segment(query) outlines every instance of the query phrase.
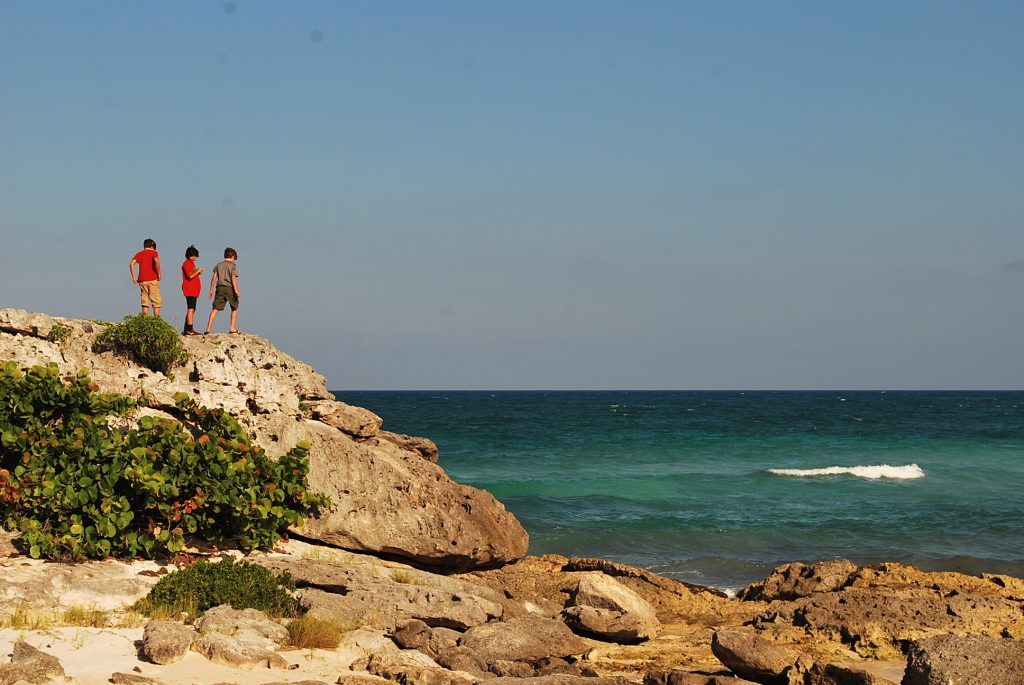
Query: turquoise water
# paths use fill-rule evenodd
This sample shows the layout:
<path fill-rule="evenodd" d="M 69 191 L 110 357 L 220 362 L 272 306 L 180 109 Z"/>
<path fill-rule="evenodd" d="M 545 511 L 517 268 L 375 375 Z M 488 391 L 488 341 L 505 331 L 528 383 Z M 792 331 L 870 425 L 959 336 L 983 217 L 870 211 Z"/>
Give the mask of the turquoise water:
<path fill-rule="evenodd" d="M 337 391 L 338 399 L 378 412 L 387 430 L 429 437 L 439 445 L 442 465 L 455 480 L 492 491 L 521 521 L 531 535 L 530 552 L 603 557 L 637 565 L 690 582 L 730 589 L 764 577 L 778 563 L 845 557 L 859 563 L 899 561 L 928 568 L 1024 574 L 1024 392 L 357 392 Z"/>

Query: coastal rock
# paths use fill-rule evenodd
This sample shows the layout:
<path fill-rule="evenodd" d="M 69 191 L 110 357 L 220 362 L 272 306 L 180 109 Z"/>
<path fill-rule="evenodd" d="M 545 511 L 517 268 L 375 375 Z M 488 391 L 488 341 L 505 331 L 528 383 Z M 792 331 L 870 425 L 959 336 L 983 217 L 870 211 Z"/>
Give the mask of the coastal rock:
<path fill-rule="evenodd" d="M 159 565 L 151 561 L 136 561 L 129 563 L 109 561 L 89 561 L 72 564 L 56 564 L 23 557 L 0 559 L 0 594 L 12 610 L 15 605 L 30 609 L 47 609 L 55 607 L 84 606 L 104 611 L 117 609 L 131 604 L 145 596 L 156 582 Z M 0 607 L 0 615 L 7 613 Z"/>
<path fill-rule="evenodd" d="M 815 663 L 806 674 L 804 680 L 804 685 L 897 685 L 890 680 L 874 675 L 867 671 L 837 664 L 827 663 Z"/>
<path fill-rule="evenodd" d="M 111 676 L 110 681 L 115 685 L 158 685 L 160 681 L 154 678 L 132 673 L 115 672 Z"/>
<path fill-rule="evenodd" d="M 228 605 L 222 605 L 209 610 L 194 624 L 200 635 L 192 648 L 212 661 L 233 666 L 260 666 L 270 668 L 287 668 L 287 662 L 274 651 L 278 646 L 287 642 L 289 635 L 285 627 L 269 619 L 263 612 L 253 609 L 238 610 Z"/>
<path fill-rule="evenodd" d="M 759 685 L 753 681 L 731 676 L 713 676 L 693 673 L 676 669 L 669 671 L 651 671 L 644 675 L 643 685 Z"/>
<path fill-rule="evenodd" d="M 842 589 L 832 592 L 817 592 L 789 601 L 775 600 L 751 622 L 755 627 L 768 628 L 785 622 L 821 637 L 841 640 L 851 646 L 860 656 L 884 659 L 902 657 L 903 645 L 915 640 L 944 634 L 1024 637 L 1024 602 L 1014 584 L 992 577 L 980 578 L 952 572 L 928 573 L 898 564 L 882 564 L 877 566 L 861 568 L 850 574 Z"/>
<path fill-rule="evenodd" d="M 398 653 L 374 653 L 365 660 L 365 664 L 356 664 L 352 666 L 363 665 L 368 673 L 405 685 L 472 685 L 474 681 L 468 674 L 462 674 L 444 669 L 417 650 L 406 650 Z"/>
<path fill-rule="evenodd" d="M 840 559 L 815 563 L 810 565 L 798 562 L 777 567 L 765 580 L 748 585 L 739 595 L 739 599 L 764 601 L 783 600 L 792 600 L 821 592 L 834 592 L 843 588 L 847 583 L 858 567 L 850 561 Z"/>
<path fill-rule="evenodd" d="M 476 685 L 630 685 L 629 681 L 625 678 L 617 676 L 603 677 L 589 677 L 559 674 L 523 678 L 503 677 L 479 680 Z"/>
<path fill-rule="evenodd" d="M 719 630 L 714 633 L 711 648 L 715 656 L 728 668 L 741 677 L 768 685 L 791 685 L 801 681 L 803 673 L 807 671 L 812 664 L 812 660 L 804 654 L 748 632 L 733 630 Z"/>
<path fill-rule="evenodd" d="M 259 644 L 246 639 L 220 633 L 213 632 L 201 636 L 193 645 L 193 650 L 201 654 L 212 662 L 235 667 L 257 667 L 277 669 L 284 669 L 288 668 L 288 662 L 276 652 L 263 648 Z"/>
<path fill-rule="evenodd" d="M 153 620 L 148 623 L 144 630 L 142 645 L 142 651 L 149 660 L 156 664 L 164 665 L 180 661 L 190 650 L 197 637 L 196 631 L 191 627 L 175 622 L 163 620 Z"/>
<path fill-rule="evenodd" d="M 437 445 L 431 440 L 427 438 L 412 436 L 385 431 L 379 431 L 378 436 L 382 439 L 388 441 L 404 450 L 415 453 L 430 462 L 437 463 L 439 459 L 439 451 Z"/>
<path fill-rule="evenodd" d="M 963 636 L 943 635 L 915 642 L 908 651 L 907 669 L 901 685 L 980 685 L 1024 683 L 1024 643 L 1018 640 L 1002 639 L 977 635 Z"/>
<path fill-rule="evenodd" d="M 63 667 L 58 659 L 51 655 L 47 654 L 23 641 L 20 640 L 14 644 L 12 658 L 10 663 L 0 665 L 0 685 L 12 685 L 22 681 L 30 683 L 44 683 L 54 678 L 65 675 Z"/>
<path fill-rule="evenodd" d="M 492 590 L 460 579 L 430 573 L 410 568 L 399 568 L 368 562 L 352 564 L 323 559 L 293 560 L 275 557 L 254 560 L 276 573 L 289 572 L 301 590 L 301 600 L 312 614 L 389 630 L 411 619 L 423 621 L 426 625 L 462 629 L 482 624 L 502 616 L 503 610 L 499 595 Z"/>
<path fill-rule="evenodd" d="M 501 622 L 492 622 L 467 630 L 458 643 L 469 648 L 490 664 L 500 661 L 518 661 L 534 663 L 548 657 L 564 657 L 582 655 L 591 648 L 589 643 L 574 634 L 563 622 L 538 616 L 528 615 Z"/>
<path fill-rule="evenodd" d="M 573 605 L 565 610 L 566 623 L 578 632 L 615 642 L 632 643 L 649 639 L 655 636 L 660 625 L 654 611 L 649 604 L 633 591 L 600 572 L 591 572 L 583 575 L 580 579 L 573 598 Z"/>
<path fill-rule="evenodd" d="M 389 440 L 376 436 L 380 423 L 371 412 L 339 403 L 327 389 L 324 378 L 307 365 L 274 348 L 268 341 L 252 335 L 216 335 L 182 338 L 191 359 L 186 367 L 166 376 L 109 353 L 92 353 L 92 341 L 105 324 L 0 308 L 0 360 L 13 360 L 23 367 L 55 363 L 69 377 L 84 367 L 101 390 L 135 396 L 144 393 L 152 410 L 175 413 L 174 394 L 184 392 L 202 406 L 223 408 L 237 417 L 271 458 L 280 456 L 302 439 L 311 442 L 309 486 L 330 496 L 333 507 L 299 530 L 302 535 L 347 549 L 403 558 L 424 566 L 452 570 L 500 566 L 525 555 L 529 538 L 518 521 L 490 494 L 452 481 L 439 466 L 422 456 L 429 448 L 416 446 L 413 441 Z M 56 324 L 67 328 L 69 335 L 59 342 L 48 337 Z M 317 408 L 315 414 L 331 423 L 306 416 L 310 406 Z"/>
<path fill-rule="evenodd" d="M 326 400 L 321 400 L 308 403 L 313 418 L 352 436 L 365 438 L 372 437 L 378 434 L 382 421 L 380 417 L 366 409 L 349 405 L 343 402 Z"/>

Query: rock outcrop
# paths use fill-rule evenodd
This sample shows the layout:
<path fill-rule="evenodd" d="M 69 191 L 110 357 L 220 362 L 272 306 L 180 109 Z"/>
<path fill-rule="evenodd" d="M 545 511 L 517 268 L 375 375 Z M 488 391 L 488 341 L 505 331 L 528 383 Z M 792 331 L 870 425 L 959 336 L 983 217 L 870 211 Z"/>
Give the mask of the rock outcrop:
<path fill-rule="evenodd" d="M 993 683 L 1024 683 L 1024 641 L 978 636 L 963 636 L 943 635 L 916 642 L 911 647 L 908 653 L 907 671 L 901 685 L 945 685 L 952 683 L 959 685 L 989 685 Z"/>
<path fill-rule="evenodd" d="M 105 324 L 84 320 L 54 317 L 13 309 L 0 309 L 0 361 L 13 360 L 22 367 L 56 363 L 62 372 L 72 376 L 83 367 L 103 391 L 146 396 L 151 412 L 175 414 L 174 394 L 184 392 L 205 407 L 221 407 L 235 415 L 270 457 L 280 456 L 302 439 L 311 442 L 309 486 L 330 496 L 333 507 L 301 529 L 300 534 L 341 548 L 403 558 L 422 566 L 452 570 L 499 566 L 525 555 L 529 539 L 519 522 L 489 493 L 453 482 L 436 463 L 436 447 L 428 440 L 380 431 L 381 421 L 372 412 L 337 401 L 327 389 L 323 375 L 253 335 L 214 335 L 181 339 L 191 358 L 187 365 L 166 376 L 109 353 L 92 353 L 92 341 Z M 58 324 L 67 335 L 50 335 Z"/>

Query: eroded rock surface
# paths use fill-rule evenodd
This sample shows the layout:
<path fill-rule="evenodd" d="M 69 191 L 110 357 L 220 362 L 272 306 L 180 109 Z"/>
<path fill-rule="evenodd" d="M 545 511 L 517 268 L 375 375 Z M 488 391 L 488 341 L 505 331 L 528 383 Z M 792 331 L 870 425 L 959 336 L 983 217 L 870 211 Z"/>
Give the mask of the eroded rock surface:
<path fill-rule="evenodd" d="M 610 577 L 598 572 L 591 572 L 583 575 L 580 579 L 570 607 L 565 610 L 566 623 L 577 632 L 616 642 L 640 642 L 656 636 L 660 625 L 653 608 L 636 593 Z"/>
<path fill-rule="evenodd" d="M 915 642 L 909 650 L 907 669 L 902 685 L 965 685 L 1024 684 L 1024 643 L 1019 640 L 1003 639 L 975 635 L 967 636 L 942 635 Z"/>

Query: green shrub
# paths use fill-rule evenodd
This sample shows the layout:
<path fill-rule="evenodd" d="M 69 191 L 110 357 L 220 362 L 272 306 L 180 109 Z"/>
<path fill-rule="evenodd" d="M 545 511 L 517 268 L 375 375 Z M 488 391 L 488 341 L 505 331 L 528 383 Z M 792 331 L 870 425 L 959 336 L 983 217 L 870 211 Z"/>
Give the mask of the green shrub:
<path fill-rule="evenodd" d="M 110 351 L 130 359 L 147 368 L 166 374 L 175 366 L 184 364 L 188 359 L 188 354 L 184 349 L 179 335 L 172 326 L 159 317 L 138 314 L 125 317 L 121 323 L 112 325 L 106 328 L 97 335 L 92 347 L 93 352 Z"/>
<path fill-rule="evenodd" d="M 199 407 L 183 392 L 175 397 L 181 421 L 142 416 L 135 428 L 122 432 L 108 429 L 108 417 L 137 408 L 137 400 L 114 394 L 97 394 L 85 370 L 69 383 L 62 382 L 55 364 L 21 373 L 14 362 L 0 365 L 0 507 L 0 515 L 10 529 L 20 531 L 30 556 L 57 559 L 101 558 L 105 556 L 154 558 L 183 550 L 187 536 L 213 541 L 232 539 L 243 550 L 270 547 L 291 527 L 330 503 L 327 498 L 306 489 L 309 443 L 301 442 L 275 462 L 253 443 L 239 423 L 223 410 Z"/>
<path fill-rule="evenodd" d="M 294 615 L 297 611 L 297 604 L 291 593 L 296 587 L 289 573 L 277 577 L 266 568 L 245 562 L 235 563 L 229 557 L 212 564 L 203 558 L 188 567 L 174 572 L 161 579 L 144 598 L 135 604 L 134 610 L 149 616 L 177 618 L 181 613 L 186 613 L 193 620 L 209 609 L 227 603 L 237 609 L 253 608 L 275 617 Z"/>
<path fill-rule="evenodd" d="M 62 343 L 68 339 L 72 333 L 72 329 L 65 325 L 58 323 L 54 323 L 51 328 L 47 336 L 47 339 L 53 342 Z"/>

